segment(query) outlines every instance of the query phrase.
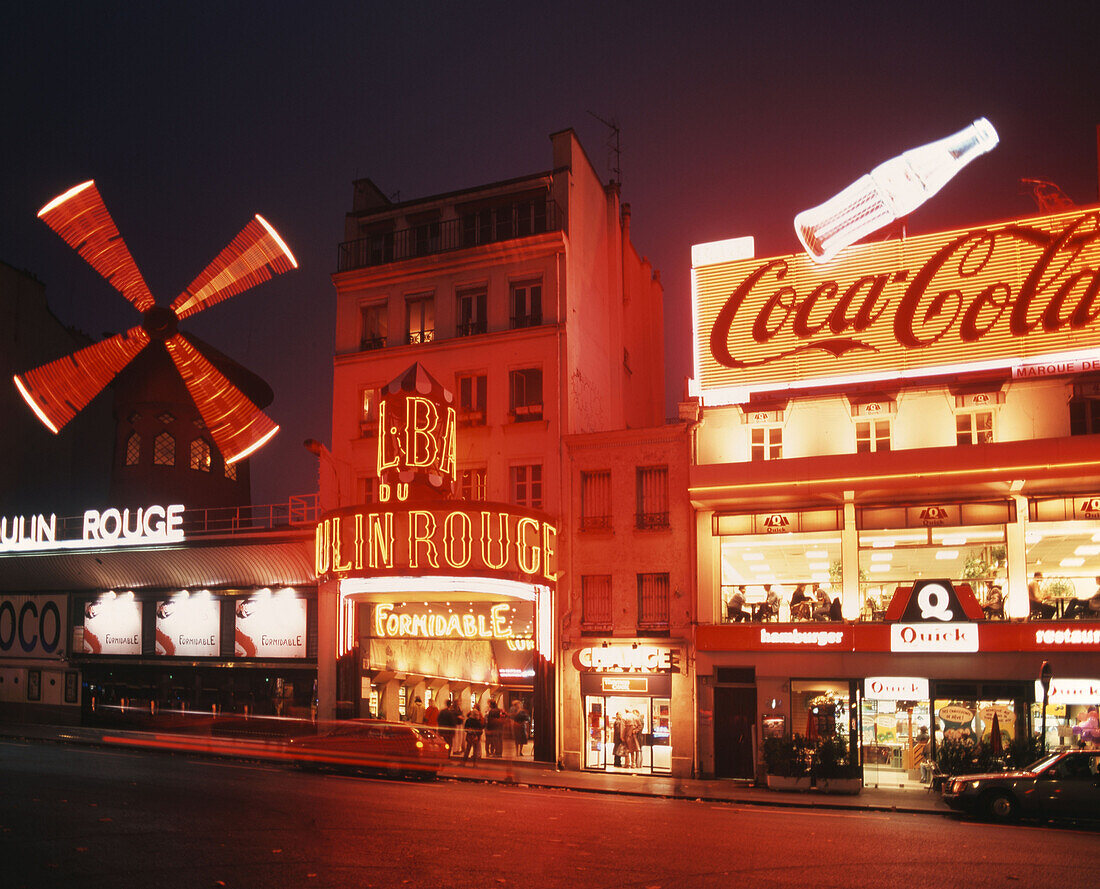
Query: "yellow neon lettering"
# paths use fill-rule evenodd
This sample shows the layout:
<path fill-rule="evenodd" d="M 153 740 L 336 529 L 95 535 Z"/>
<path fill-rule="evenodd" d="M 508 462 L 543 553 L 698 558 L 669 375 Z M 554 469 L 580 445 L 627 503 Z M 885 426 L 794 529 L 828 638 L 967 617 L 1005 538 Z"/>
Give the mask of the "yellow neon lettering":
<path fill-rule="evenodd" d="M 369 557 L 368 564 L 371 569 L 386 568 L 394 568 L 394 546 L 393 515 L 390 511 L 383 514 L 371 513 L 367 516 L 369 532 Z"/>
<path fill-rule="evenodd" d="M 351 561 L 341 562 L 342 549 L 341 530 L 341 519 L 337 517 L 332 518 L 332 532 L 331 536 L 332 556 L 332 572 L 347 572 L 351 567 Z"/>
<path fill-rule="evenodd" d="M 427 399 L 419 397 L 409 397 L 406 402 L 406 440 L 408 448 L 408 466 L 425 467 L 431 466 L 437 461 L 438 445 L 434 433 L 438 427 L 438 412 L 435 404 Z"/>
<path fill-rule="evenodd" d="M 355 513 L 355 534 L 354 539 L 355 569 L 360 571 L 363 567 L 363 545 L 364 541 L 363 530 L 363 513 Z"/>
<path fill-rule="evenodd" d="M 435 543 L 433 539 L 436 525 L 434 515 L 430 512 L 419 510 L 409 512 L 409 568 L 419 568 L 420 549 L 423 545 L 428 564 L 433 568 L 439 568 Z"/>
<path fill-rule="evenodd" d="M 527 574 L 533 574 L 539 571 L 541 557 L 541 551 L 538 545 L 539 531 L 539 522 L 535 519 L 528 517 L 523 517 L 518 520 L 516 538 L 517 560 L 520 570 Z M 533 529 L 536 541 L 534 545 L 528 543 L 528 529 Z"/>
<path fill-rule="evenodd" d="M 462 616 L 462 633 L 467 638 L 475 636 L 477 632 L 477 625 L 473 614 L 466 614 Z"/>
<path fill-rule="evenodd" d="M 385 635 L 385 626 L 386 620 L 393 609 L 393 605 L 388 603 L 382 603 L 375 606 L 375 630 L 374 635 L 380 637 Z"/>
<path fill-rule="evenodd" d="M 443 549 L 446 562 L 453 569 L 463 569 L 470 563 L 472 556 L 472 524 L 469 516 L 463 512 L 451 512 L 444 521 Z M 461 546 L 461 554 L 457 553 Z"/>
<path fill-rule="evenodd" d="M 482 560 L 488 568 L 495 570 L 501 570 L 508 563 L 510 540 L 510 531 L 508 523 L 508 515 L 504 513 L 496 513 L 498 525 L 494 532 L 491 524 L 493 513 L 481 511 L 481 540 Z"/>
<path fill-rule="evenodd" d="M 386 415 L 386 403 L 384 399 L 379 402 L 377 469 L 378 475 L 381 479 L 384 470 L 399 468 L 399 452 L 396 446 L 397 432 L 396 427 L 390 428 Z"/>
<path fill-rule="evenodd" d="M 451 614 L 448 619 L 446 629 L 444 635 L 449 635 L 454 634 L 461 635 L 462 630 L 459 616 L 455 614 Z"/>
<path fill-rule="evenodd" d="M 315 531 L 315 574 L 319 577 L 327 573 L 329 566 L 329 520 L 326 519 L 318 524 Z"/>
<path fill-rule="evenodd" d="M 442 440 L 439 465 L 441 473 L 446 477 L 453 480 L 457 475 L 456 464 L 456 431 L 457 421 L 456 412 L 453 407 L 447 407 L 446 416 Z"/>
<path fill-rule="evenodd" d="M 491 630 L 492 637 L 501 638 L 508 638 L 512 636 L 512 629 L 506 624 L 506 613 L 510 606 L 504 603 L 491 606 L 490 612 Z"/>
<path fill-rule="evenodd" d="M 412 635 L 412 616 L 408 614 L 401 614 L 399 617 L 399 624 L 398 633 L 403 636 L 407 636 Z"/>
<path fill-rule="evenodd" d="M 553 567 L 551 562 L 556 553 L 555 547 L 557 532 L 555 527 L 548 523 L 543 523 L 543 573 L 545 578 L 551 581 L 556 581 L 556 559 Z"/>

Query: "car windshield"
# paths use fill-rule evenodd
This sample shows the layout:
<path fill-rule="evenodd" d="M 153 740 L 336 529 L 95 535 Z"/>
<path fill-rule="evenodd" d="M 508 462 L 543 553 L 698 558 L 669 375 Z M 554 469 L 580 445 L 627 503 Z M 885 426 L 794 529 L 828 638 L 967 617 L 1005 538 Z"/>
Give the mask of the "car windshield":
<path fill-rule="evenodd" d="M 1052 754 L 1039 759 L 1025 767 L 1025 770 L 1033 773 L 1037 773 L 1042 770 L 1050 766 L 1061 754 Z"/>

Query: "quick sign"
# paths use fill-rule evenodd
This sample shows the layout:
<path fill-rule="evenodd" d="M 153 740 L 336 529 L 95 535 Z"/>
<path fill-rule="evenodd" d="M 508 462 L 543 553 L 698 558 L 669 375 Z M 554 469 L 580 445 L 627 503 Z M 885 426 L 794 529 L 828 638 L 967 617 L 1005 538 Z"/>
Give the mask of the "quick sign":
<path fill-rule="evenodd" d="M 163 506 L 153 505 L 132 510 L 111 508 L 102 511 L 92 509 L 85 511 L 79 527 L 80 537 L 72 536 L 70 524 L 64 521 L 59 532 L 57 515 L 6 516 L 0 517 L 0 552 L 113 547 L 170 543 L 185 540 L 182 527 L 184 505 Z"/>
<path fill-rule="evenodd" d="M 895 624 L 890 627 L 890 650 L 896 652 L 927 652 L 931 653 L 974 652 L 979 651 L 979 640 L 978 625 L 973 623 L 945 623 L 939 624 L 920 623 L 916 624 Z"/>
<path fill-rule="evenodd" d="M 644 694 L 648 692 L 648 680 L 643 677 L 601 677 L 601 687 L 604 692 L 611 693 L 640 693 Z"/>
<path fill-rule="evenodd" d="M 864 680 L 863 697 L 868 700 L 882 700 L 886 701 L 909 700 L 929 700 L 929 681 L 925 678 L 893 677 L 869 677 Z"/>
<path fill-rule="evenodd" d="M 1070 354 L 1083 361 L 1100 357 L 1100 212 L 1094 209 L 1033 217 L 982 227 L 854 246 L 828 265 L 817 266 L 805 254 L 717 263 L 694 268 L 696 381 L 704 395 L 713 391 L 715 404 L 722 400 L 720 390 L 737 390 L 728 400 L 747 401 L 746 392 L 844 380 L 892 378 L 969 365 L 1005 367 L 1042 364 L 1045 358 Z"/>
<path fill-rule="evenodd" d="M 1100 704 L 1100 680 L 1074 679 L 1059 679 L 1055 678 L 1050 681 L 1048 704 Z M 1044 696 L 1041 681 L 1035 680 L 1035 702 L 1043 702 Z"/>
<path fill-rule="evenodd" d="M 945 623 L 980 619 L 984 616 L 968 583 L 955 585 L 948 579 L 917 580 L 912 587 L 898 587 L 883 619 L 888 622 L 897 621 L 912 623 L 927 621 Z"/>
<path fill-rule="evenodd" d="M 17 658 L 58 657 L 65 654 L 66 623 L 64 617 L 66 610 L 65 599 L 60 597 L 1 595 L 0 600 L 0 658 Z"/>

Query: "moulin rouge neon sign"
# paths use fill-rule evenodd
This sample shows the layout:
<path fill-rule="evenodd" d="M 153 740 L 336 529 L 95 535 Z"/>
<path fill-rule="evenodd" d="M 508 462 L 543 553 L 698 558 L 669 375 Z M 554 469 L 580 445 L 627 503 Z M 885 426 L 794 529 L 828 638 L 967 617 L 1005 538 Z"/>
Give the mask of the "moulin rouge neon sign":
<path fill-rule="evenodd" d="M 1096 209 L 1037 217 L 981 228 L 855 247 L 836 262 L 821 268 L 802 256 L 720 263 L 695 269 L 696 345 L 700 384 L 704 390 L 749 385 L 859 376 L 986 361 L 1006 366 L 1041 356 L 1100 350 L 1100 212 Z"/>
<path fill-rule="evenodd" d="M 357 508 L 341 510 L 324 518 L 315 530 L 315 573 L 321 581 L 338 578 L 417 574 L 465 574 L 500 577 L 542 584 L 557 579 L 557 529 L 534 513 L 499 504 L 454 502 L 426 508 Z"/>

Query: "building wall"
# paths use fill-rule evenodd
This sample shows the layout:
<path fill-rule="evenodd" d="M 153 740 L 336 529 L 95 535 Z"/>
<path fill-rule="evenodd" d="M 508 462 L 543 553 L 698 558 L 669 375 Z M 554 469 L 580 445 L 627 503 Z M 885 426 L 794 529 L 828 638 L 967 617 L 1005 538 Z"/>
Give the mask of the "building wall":
<path fill-rule="evenodd" d="M 563 726 L 562 757 L 567 768 L 582 767 L 582 748 L 587 739 L 575 652 L 590 646 L 645 644 L 667 646 L 680 652 L 680 671 L 672 675 L 672 774 L 689 775 L 693 769 L 694 717 L 691 650 L 694 613 L 693 580 L 690 561 L 683 557 L 693 549 L 692 511 L 686 497 L 689 435 L 685 423 L 659 427 L 567 437 L 565 441 L 568 463 L 567 516 L 561 542 L 565 575 L 560 582 L 561 672 L 559 695 Z M 668 467 L 669 519 L 667 527 L 639 529 L 636 522 L 638 468 L 659 466 Z M 582 529 L 582 472 L 611 471 L 611 511 L 609 527 L 591 530 Z M 669 619 L 667 628 L 652 630 L 639 628 L 639 574 L 669 574 Z M 585 575 L 611 575 L 612 615 L 610 625 L 595 629 L 584 622 L 582 589 Z"/>

